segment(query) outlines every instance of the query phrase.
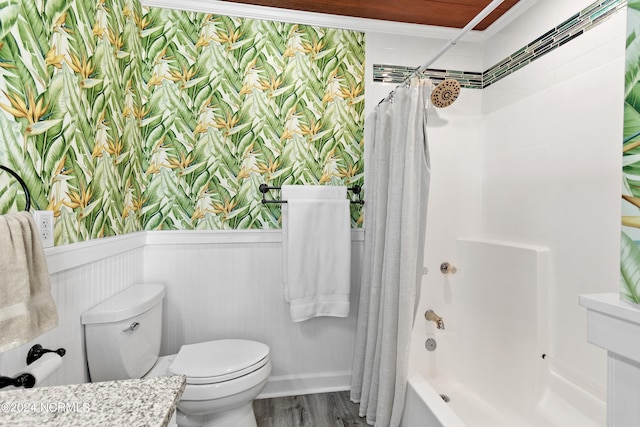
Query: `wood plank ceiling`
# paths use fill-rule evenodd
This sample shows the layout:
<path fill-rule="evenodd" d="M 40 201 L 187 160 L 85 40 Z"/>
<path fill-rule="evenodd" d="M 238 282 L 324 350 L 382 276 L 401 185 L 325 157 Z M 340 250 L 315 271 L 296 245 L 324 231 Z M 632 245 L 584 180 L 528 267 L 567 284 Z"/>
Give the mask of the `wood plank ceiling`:
<path fill-rule="evenodd" d="M 232 2 L 330 14 L 427 25 L 457 28 L 462 28 L 492 1 L 490 0 L 227 0 Z M 476 26 L 475 30 L 484 30 L 519 1 L 517 0 L 505 0 L 496 10 Z"/>

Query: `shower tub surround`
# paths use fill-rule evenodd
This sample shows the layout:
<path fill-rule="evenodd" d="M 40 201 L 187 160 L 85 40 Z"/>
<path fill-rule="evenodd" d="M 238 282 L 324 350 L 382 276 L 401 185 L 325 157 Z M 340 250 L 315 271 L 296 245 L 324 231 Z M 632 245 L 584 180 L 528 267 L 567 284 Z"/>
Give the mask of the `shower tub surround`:
<path fill-rule="evenodd" d="M 482 90 L 463 89 L 457 103 L 433 116 L 429 126 L 430 148 L 433 166 L 424 263 L 431 272 L 424 278 L 412 342 L 408 392 L 403 426 L 494 427 L 605 426 L 606 353 L 587 342 L 584 310 L 578 304 L 579 294 L 616 291 L 619 283 L 619 255 L 620 155 L 626 17 L 623 11 Z M 486 69 L 593 3 L 588 0 L 565 2 L 538 0 L 519 18 L 487 38 L 477 67 L 467 66 L 464 59 L 474 53 L 455 47 L 434 69 Z M 505 259 L 488 277 L 478 278 L 457 240 L 470 235 L 487 242 L 500 241 L 506 246 L 549 249 L 548 275 L 537 282 L 546 295 L 539 298 L 519 280 L 532 282 L 530 277 L 517 277 L 505 284 L 505 275 L 514 275 L 521 267 Z M 434 330 L 433 321 L 427 327 L 424 312 L 431 309 L 444 319 L 446 330 Z M 458 274 L 442 276 L 437 267 L 445 260 L 458 266 Z M 594 82 L 609 81 L 608 91 L 593 91 Z M 436 351 L 428 352 L 424 342 L 432 336 L 437 341 Z M 483 289 L 471 307 L 466 293 L 476 292 Z M 412 50 L 396 57 L 429 57 Z M 373 50 L 373 42 L 392 48 L 367 35 L 367 48 Z M 403 63 L 399 61 L 385 62 L 382 52 L 371 63 Z M 479 312 L 478 303 L 487 297 L 485 311 Z M 475 100 L 477 111 L 468 111 Z M 503 353 L 512 355 L 505 362 Z M 448 404 L 439 395 L 449 397 Z"/>
<path fill-rule="evenodd" d="M 443 317 L 447 326 L 446 330 L 435 330 L 431 322 L 417 320 L 416 326 L 425 338 L 435 338 L 438 347 L 427 354 L 427 370 L 410 376 L 407 400 L 402 427 L 425 425 L 432 427 L 498 427 L 507 426 L 530 427 L 562 427 L 569 426 L 596 427 L 604 425 L 605 407 L 602 401 L 557 374 L 562 362 L 549 353 L 549 304 L 548 294 L 551 258 L 548 248 L 480 239 L 462 239 L 458 241 L 459 270 L 454 283 L 446 281 L 440 291 L 447 295 L 450 304 L 444 309 L 434 307 Z"/>

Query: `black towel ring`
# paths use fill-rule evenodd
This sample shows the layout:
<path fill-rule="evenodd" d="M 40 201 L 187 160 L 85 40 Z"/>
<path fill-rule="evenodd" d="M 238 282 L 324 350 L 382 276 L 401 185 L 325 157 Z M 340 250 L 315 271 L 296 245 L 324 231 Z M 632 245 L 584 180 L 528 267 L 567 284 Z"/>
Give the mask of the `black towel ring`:
<path fill-rule="evenodd" d="M 25 195 L 26 202 L 24 211 L 29 211 L 31 206 L 31 199 L 30 194 L 25 182 L 24 181 L 16 172 L 6 166 L 0 165 L 0 169 L 4 170 L 13 176 L 20 184 L 21 185 Z"/>

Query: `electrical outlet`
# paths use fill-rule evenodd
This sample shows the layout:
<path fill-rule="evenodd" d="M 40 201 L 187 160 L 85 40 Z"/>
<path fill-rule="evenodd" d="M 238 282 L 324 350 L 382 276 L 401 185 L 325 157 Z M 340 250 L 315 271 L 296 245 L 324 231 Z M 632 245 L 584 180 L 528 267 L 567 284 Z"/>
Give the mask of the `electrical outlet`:
<path fill-rule="evenodd" d="M 47 248 L 54 246 L 54 218 L 53 211 L 47 210 L 38 210 L 34 212 L 34 219 L 38 233 L 41 239 L 43 247 Z"/>

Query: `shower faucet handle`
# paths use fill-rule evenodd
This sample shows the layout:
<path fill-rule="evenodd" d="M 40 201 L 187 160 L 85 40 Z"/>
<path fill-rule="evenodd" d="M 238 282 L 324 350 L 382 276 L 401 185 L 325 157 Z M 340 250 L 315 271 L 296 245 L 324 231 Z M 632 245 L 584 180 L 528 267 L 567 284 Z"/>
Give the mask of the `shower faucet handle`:
<path fill-rule="evenodd" d="M 442 274 L 455 274 L 457 271 L 457 267 L 456 267 L 452 264 L 448 262 L 443 262 L 440 266 L 440 270 Z"/>

